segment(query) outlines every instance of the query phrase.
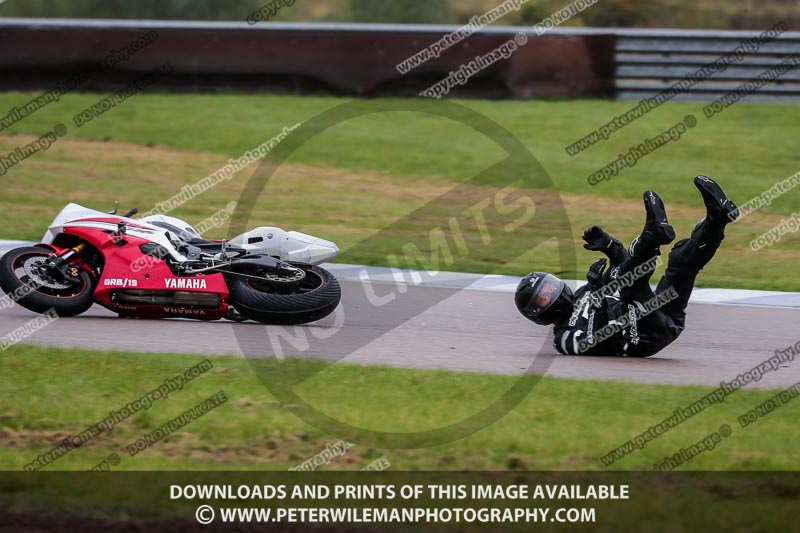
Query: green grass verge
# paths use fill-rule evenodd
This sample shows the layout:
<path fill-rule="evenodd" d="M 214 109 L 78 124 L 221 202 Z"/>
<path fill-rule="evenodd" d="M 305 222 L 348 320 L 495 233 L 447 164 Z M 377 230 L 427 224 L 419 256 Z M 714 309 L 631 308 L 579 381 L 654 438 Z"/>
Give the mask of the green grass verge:
<path fill-rule="evenodd" d="M 547 101 L 460 101 L 499 123 L 523 142 L 543 164 L 560 191 L 640 198 L 642 188 L 652 186 L 672 202 L 693 201 L 693 191 L 688 195 L 685 179 L 702 172 L 718 177 L 740 197 L 748 199 L 799 170 L 793 141 L 800 133 L 800 106 L 741 103 L 708 120 L 702 116 L 703 103 L 667 103 L 576 157 L 570 157 L 563 148 L 628 109 L 635 103 L 595 100 Z M 7 130 L 11 133 L 43 134 L 60 121 L 70 127 L 70 135 L 85 139 L 122 141 L 238 156 L 289 126 L 306 120 L 349 99 L 332 97 L 304 97 L 265 95 L 138 95 L 79 129 L 72 124 L 72 116 L 102 98 L 102 94 L 69 94 Z M 335 127 L 297 153 L 294 162 L 348 169 L 366 169 L 404 176 L 441 175 L 454 180 L 463 180 L 504 154 L 494 144 L 464 127 L 436 118 L 408 112 L 392 112 L 366 116 Z M 615 159 L 623 150 L 670 127 L 689 113 L 697 115 L 698 125 L 678 141 L 651 154 L 609 182 L 590 190 L 585 177 Z M 0 93 L 0 110 L 23 104 L 37 93 Z M 797 196 L 787 195 L 772 204 L 776 212 L 789 213 L 798 206 Z M 379 108 L 382 100 L 374 100 L 374 105 Z"/>
<path fill-rule="evenodd" d="M 498 122 L 524 143 L 542 164 L 566 204 L 580 265 L 563 271 L 556 249 L 548 246 L 515 263 L 504 264 L 495 257 L 469 256 L 447 269 L 524 275 L 533 267 L 580 278 L 592 257 L 580 249 L 579 234 L 585 226 L 598 223 L 627 242 L 636 235 L 642 224 L 641 190 L 652 187 L 663 195 L 679 235 L 685 236 L 702 214 L 702 204 L 690 181 L 696 172 L 717 177 L 741 204 L 798 171 L 794 140 L 800 133 L 800 106 L 739 104 L 710 119 L 703 118 L 701 103 L 668 103 L 573 158 L 563 148 L 630 107 L 631 102 L 587 101 L 466 101 L 462 103 Z M 13 168 L 3 178 L 5 195 L 0 200 L 0 237 L 38 239 L 52 216 L 67 199 L 103 208 L 116 198 L 144 209 L 161 202 L 215 170 L 229 157 L 237 157 L 283 130 L 349 100 L 341 98 L 262 95 L 138 95 L 79 129 L 72 124 L 71 117 L 100 99 L 103 94 L 69 94 L 10 128 L 9 133 L 42 134 L 61 122 L 69 126 L 69 138 L 135 143 L 152 151 L 110 149 L 78 150 L 63 142 Z M 295 172 L 279 173 L 257 203 L 252 222 L 283 225 L 336 240 L 344 251 L 339 260 L 386 266 L 386 250 L 398 250 L 409 235 L 388 236 L 382 250 L 372 245 L 348 248 L 433 198 L 434 191 L 476 175 L 505 157 L 495 144 L 463 125 L 420 113 L 392 112 L 359 117 L 323 132 L 304 145 L 288 160 Z M 798 209 L 798 195 L 793 190 L 731 229 L 719 255 L 698 280 L 698 285 L 800 291 L 792 263 L 798 259 L 797 234 L 789 234 L 773 247 L 752 253 L 747 244 Z M 590 188 L 585 178 L 634 145 L 663 131 L 692 112 L 699 122 L 678 141 L 662 147 L 609 181 Z M 247 178 L 238 176 L 172 214 L 197 222 L 239 196 Z M 505 183 L 532 171 L 512 165 L 501 175 L 487 176 L 483 185 Z M 0 93 L 0 110 L 26 103 L 35 93 Z M 534 236 L 518 232 L 508 257 L 520 255 Z M 14 150 L 22 138 L 0 136 L 2 152 Z M 447 218 L 440 218 L 407 232 L 420 236 Z M 770 276 L 763 276 L 764 264 L 770 264 Z M 391 100 L 373 100 L 376 108 Z"/>
<path fill-rule="evenodd" d="M 118 470 L 283 470 L 299 464 L 339 439 L 354 439 L 350 434 L 329 435 L 296 417 L 298 406 L 281 404 L 265 388 L 246 359 L 214 357 L 213 368 L 177 391 L 61 458 L 47 469 L 88 470 L 115 452 L 122 458 Z M 655 385 L 544 378 L 514 410 L 484 429 L 458 441 L 428 449 L 384 449 L 358 444 L 323 469 L 357 470 L 385 454 L 393 470 L 606 470 L 598 458 L 712 390 L 706 387 Z M 58 349 L 16 345 L 5 352 L 0 387 L 5 393 L 0 401 L 0 470 L 17 470 L 70 435 L 79 432 L 206 358 L 199 356 L 142 354 Z M 515 378 L 506 376 L 336 364 L 330 367 L 317 362 L 289 359 L 282 363 L 264 361 L 255 367 L 275 379 L 318 373 L 293 389 L 304 401 L 332 417 L 363 429 L 378 431 L 421 431 L 455 423 L 492 403 L 513 385 Z M 611 469 L 645 470 L 728 423 L 734 432 L 713 450 L 697 456 L 681 470 L 793 470 L 800 464 L 800 453 L 794 445 L 800 435 L 796 420 L 800 404 L 788 404 L 746 428 L 739 428 L 736 418 L 774 394 L 770 391 L 746 390 L 734 394 L 614 464 Z M 223 390 L 230 401 L 133 457 L 126 455 L 125 447 L 204 399 Z"/>

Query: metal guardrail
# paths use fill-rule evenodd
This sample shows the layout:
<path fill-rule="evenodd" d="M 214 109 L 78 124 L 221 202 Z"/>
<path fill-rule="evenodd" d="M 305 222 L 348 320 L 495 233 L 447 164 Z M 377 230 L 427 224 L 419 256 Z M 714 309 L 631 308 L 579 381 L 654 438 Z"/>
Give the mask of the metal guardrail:
<path fill-rule="evenodd" d="M 760 32 L 744 32 L 652 30 L 616 32 L 615 59 L 615 77 L 616 99 L 621 100 L 639 100 L 653 96 L 677 83 L 685 76 L 714 61 L 723 55 L 734 50 L 744 41 L 758 36 Z M 792 57 L 800 58 L 800 32 L 785 32 L 774 39 L 743 55 L 742 60 L 733 62 L 725 71 L 715 73 L 674 97 L 673 101 L 711 101 L 724 95 Z M 746 100 L 752 102 L 800 102 L 800 69 L 786 72 L 748 96 Z"/>
<path fill-rule="evenodd" d="M 548 31 L 548 36 L 573 37 L 614 36 L 613 90 L 617 100 L 639 100 L 656 95 L 704 65 L 711 63 L 743 42 L 759 35 L 758 31 L 684 30 L 607 28 L 554 28 Z M 169 31 L 202 31 L 221 39 L 228 34 L 243 32 L 253 36 L 267 34 L 292 36 L 314 33 L 336 39 L 336 35 L 355 37 L 361 34 L 396 36 L 390 41 L 397 50 L 398 60 L 418 50 L 422 44 L 459 28 L 452 25 L 327 23 L 285 23 L 279 22 L 250 25 L 243 21 L 236 22 L 130 20 L 91 20 L 0 18 L 0 32 L 17 28 L 45 30 L 114 30 L 153 29 Z M 733 64 L 723 72 L 718 72 L 674 97 L 674 101 L 709 101 L 718 98 L 793 56 L 800 56 L 800 32 L 785 32 Z M 789 71 L 747 97 L 750 102 L 800 102 L 800 69 Z M 534 39 L 535 34 L 531 26 L 490 26 L 477 31 L 471 39 L 476 40 L 513 35 L 523 30 Z M 461 50 L 470 44 L 463 43 L 452 50 L 452 65 L 442 61 L 442 72 L 475 55 L 473 50 Z M 539 60 L 516 70 L 519 76 L 540 63 L 549 63 L 551 58 L 539 56 Z M 587 91 L 566 91 L 559 88 L 552 95 L 587 97 Z M 541 93 L 535 90 L 530 93 L 521 90 L 513 94 L 536 98 Z M 326 49 L 341 47 L 336 40 L 326 44 Z M 598 46 L 601 41 L 586 40 L 586 47 Z M 388 47 L 380 47 L 382 53 L 393 51 Z M 553 71 L 553 65 L 543 65 Z M 609 79 L 609 90 L 613 82 Z"/>

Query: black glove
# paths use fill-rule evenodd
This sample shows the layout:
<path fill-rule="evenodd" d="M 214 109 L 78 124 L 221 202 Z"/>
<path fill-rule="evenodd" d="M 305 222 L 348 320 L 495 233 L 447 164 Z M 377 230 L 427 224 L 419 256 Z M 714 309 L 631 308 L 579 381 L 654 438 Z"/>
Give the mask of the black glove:
<path fill-rule="evenodd" d="M 583 246 L 586 250 L 596 251 L 605 251 L 610 246 L 613 241 L 612 237 L 605 232 L 600 226 L 593 226 L 586 229 L 583 234 L 583 240 L 587 242 Z"/>
<path fill-rule="evenodd" d="M 586 274 L 586 278 L 591 289 L 598 289 L 602 284 L 603 273 L 607 263 L 607 259 L 602 258 L 595 261 L 591 266 Z"/>

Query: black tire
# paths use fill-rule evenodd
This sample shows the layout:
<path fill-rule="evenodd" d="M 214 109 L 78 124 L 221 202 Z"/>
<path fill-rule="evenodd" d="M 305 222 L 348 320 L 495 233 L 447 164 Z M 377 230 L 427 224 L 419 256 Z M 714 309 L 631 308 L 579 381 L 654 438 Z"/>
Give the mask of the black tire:
<path fill-rule="evenodd" d="M 251 282 L 250 278 L 233 277 L 229 283 L 230 299 L 231 303 L 238 313 L 249 319 L 267 324 L 282 325 L 304 324 L 322 319 L 334 311 L 341 300 L 341 289 L 337 279 L 330 273 L 323 269 L 315 266 L 294 264 L 306 271 L 305 287 L 298 292 L 290 294 L 268 292 L 259 289 L 258 283 Z"/>
<path fill-rule="evenodd" d="M 62 289 L 39 286 L 28 275 L 19 275 L 23 271 L 21 261 L 31 257 L 48 257 L 54 254 L 45 248 L 37 247 L 25 247 L 9 251 L 0 258 L 0 286 L 5 293 L 23 307 L 38 313 L 44 313 L 52 309 L 60 317 L 67 317 L 79 315 L 88 310 L 94 303 L 94 279 L 87 271 L 79 270 L 79 276 L 82 281 L 82 286 Z"/>

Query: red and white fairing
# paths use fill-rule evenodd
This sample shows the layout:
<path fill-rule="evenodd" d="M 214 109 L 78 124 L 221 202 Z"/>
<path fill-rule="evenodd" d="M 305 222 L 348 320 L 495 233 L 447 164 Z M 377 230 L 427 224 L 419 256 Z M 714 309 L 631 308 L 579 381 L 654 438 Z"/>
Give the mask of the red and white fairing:
<path fill-rule="evenodd" d="M 98 303 L 120 314 L 135 311 L 136 316 L 151 318 L 190 317 L 212 320 L 221 318 L 228 310 L 228 288 L 222 274 L 216 273 L 177 278 L 163 260 L 142 254 L 140 245 L 154 243 L 164 247 L 173 261 L 186 262 L 187 258 L 178 252 L 171 239 L 181 237 L 172 235 L 169 231 L 143 221 L 130 219 L 90 209 L 71 203 L 58 214 L 43 237 L 42 242 L 60 252 L 66 251 L 52 244 L 60 234 L 74 235 L 89 242 L 104 256 L 104 266 L 94 293 L 95 299 Z M 180 292 L 194 292 L 220 295 L 218 307 L 198 309 L 190 307 L 155 305 L 131 305 L 118 303 L 113 297 L 113 292 L 120 290 Z M 127 231 L 124 236 L 125 246 L 118 246 L 118 240 L 113 234 L 123 220 Z"/>
<path fill-rule="evenodd" d="M 1 261 L 0 282 L 4 291 L 14 291 L 32 279 L 47 290 L 36 289 L 36 299 L 20 300 L 21 304 L 40 313 L 47 306 L 56 306 L 67 316 L 74 316 L 88 310 L 93 301 L 121 315 L 149 318 L 179 317 L 212 320 L 225 317 L 235 320 L 252 320 L 268 323 L 305 323 L 326 316 L 339 304 L 341 293 L 336 279 L 323 269 L 313 266 L 334 257 L 339 251 L 334 243 L 308 235 L 272 227 L 259 227 L 230 240 L 228 244 L 206 240 L 185 221 L 165 215 L 152 215 L 138 219 L 102 212 L 71 203 L 58 213 L 38 245 L 54 253 L 19 248 L 8 253 L 17 253 L 10 261 Z M 234 289 L 237 311 L 231 310 L 229 282 Z M 79 284 L 85 289 L 74 294 L 63 290 Z M 64 279 L 63 286 L 53 285 L 52 279 Z M 93 288 L 92 299 L 88 298 L 87 285 Z M 304 295 L 319 290 L 312 299 Z M 23 264 L 17 259 L 32 256 Z M 287 299 L 296 307 L 286 306 Z"/>

